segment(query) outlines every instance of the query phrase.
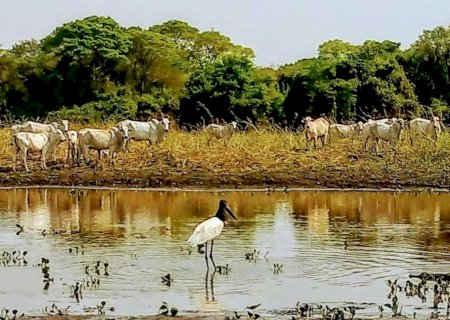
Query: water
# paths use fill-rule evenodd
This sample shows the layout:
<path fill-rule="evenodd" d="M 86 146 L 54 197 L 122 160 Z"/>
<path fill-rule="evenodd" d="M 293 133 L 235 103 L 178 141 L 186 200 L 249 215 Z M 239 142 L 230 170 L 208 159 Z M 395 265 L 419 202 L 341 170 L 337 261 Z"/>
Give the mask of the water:
<path fill-rule="evenodd" d="M 41 315 L 41 309 L 55 302 L 60 307 L 70 306 L 71 313 L 84 314 L 83 308 L 97 305 L 102 301 L 115 308 L 114 315 L 135 315 L 156 314 L 163 300 L 182 311 L 222 312 L 243 311 L 247 305 L 262 303 L 260 313 L 269 314 L 275 310 L 293 308 L 297 301 L 342 306 L 351 304 L 363 307 L 357 314 L 377 315 L 377 305 L 388 303 L 386 279 L 397 279 L 403 284 L 411 273 L 429 272 L 444 273 L 450 271 L 450 195 L 446 194 L 369 192 L 296 192 L 267 194 L 263 192 L 154 192 L 132 191 L 91 191 L 73 195 L 67 190 L 32 190 L 18 189 L 0 191 L 0 251 L 27 250 L 28 266 L 0 265 L 0 305 L 33 315 Z M 231 270 L 228 275 L 206 275 L 205 257 L 194 250 L 190 255 L 185 242 L 195 225 L 215 212 L 218 202 L 224 197 L 240 219 L 236 222 L 230 221 L 214 245 L 214 256 L 217 265 L 230 264 Z M 429 314 L 432 295 L 426 302 L 399 294 L 399 300 L 405 314 Z M 84 288 L 82 301 L 77 302 L 70 295 L 69 285 L 89 280 L 84 269 L 90 265 L 90 273 L 101 280 L 98 289 Z M 55 280 L 45 292 L 41 269 L 38 265 L 43 257 L 50 259 L 50 276 Z M 170 288 L 161 283 L 161 276 L 169 273 L 175 279 Z M 260 252 L 258 261 L 245 261 L 245 255 L 255 249 Z M 283 272 L 274 274 L 273 263 L 283 264 Z M 101 260 L 100 275 L 96 275 L 93 266 Z M 25 226 L 25 231 L 17 236 L 17 223 Z M 103 264 L 107 260 L 109 276 L 105 276 Z"/>

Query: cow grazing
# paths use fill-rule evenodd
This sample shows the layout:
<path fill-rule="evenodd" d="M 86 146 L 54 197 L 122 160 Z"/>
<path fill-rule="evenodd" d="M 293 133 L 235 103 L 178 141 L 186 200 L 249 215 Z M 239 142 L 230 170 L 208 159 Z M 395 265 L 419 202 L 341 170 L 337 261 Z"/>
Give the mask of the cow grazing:
<path fill-rule="evenodd" d="M 86 162 L 88 159 L 89 150 L 92 149 L 97 150 L 99 159 L 101 158 L 101 150 L 109 150 L 109 156 L 113 159 L 116 152 L 122 151 L 125 139 L 129 138 L 128 137 L 128 130 L 126 127 L 120 129 L 116 127 L 113 127 L 109 129 L 92 129 L 88 128 L 82 129 L 78 132 L 78 143 L 80 155 Z"/>
<path fill-rule="evenodd" d="M 309 116 L 304 119 L 305 127 L 306 146 L 306 150 L 308 150 L 309 141 L 314 140 L 314 149 L 318 148 L 317 147 L 317 141 L 319 138 L 322 142 L 322 149 L 324 146 L 328 139 L 329 134 L 330 126 L 329 122 L 323 118 L 319 118 L 314 120 Z"/>
<path fill-rule="evenodd" d="M 233 121 L 225 125 L 211 124 L 210 124 L 206 127 L 206 131 L 208 136 L 208 145 L 209 143 L 212 138 L 220 139 L 224 139 L 225 146 L 229 140 L 230 140 L 237 128 L 237 121 Z"/>
<path fill-rule="evenodd" d="M 74 130 L 69 130 L 67 133 L 68 147 L 66 159 L 66 163 L 69 165 L 71 161 L 74 163 L 78 162 L 80 148 L 79 147 L 78 132 Z"/>
<path fill-rule="evenodd" d="M 378 153 L 378 145 L 380 141 L 384 141 L 390 143 L 392 147 L 396 150 L 398 141 L 400 140 L 401 134 L 404 128 L 404 123 L 403 119 L 393 119 L 389 122 L 374 122 L 369 124 L 370 135 L 365 137 L 363 141 L 364 150 L 366 150 L 369 138 L 376 142 L 376 150 Z"/>
<path fill-rule="evenodd" d="M 410 135 L 411 145 L 413 145 L 418 136 L 423 136 L 428 137 L 426 136 L 432 137 L 436 142 L 442 130 L 440 123 L 440 118 L 434 116 L 431 120 L 420 118 L 416 118 L 410 121 L 409 125 L 410 127 Z"/>
<path fill-rule="evenodd" d="M 17 156 L 19 152 L 24 162 L 25 170 L 29 171 L 27 164 L 27 155 L 29 150 L 41 153 L 41 169 L 47 169 L 46 162 L 46 157 L 48 153 L 53 153 L 58 145 L 66 139 L 62 131 L 58 129 L 55 129 L 55 132 L 42 132 L 38 133 L 26 132 L 22 132 L 16 133 L 13 137 L 13 145 L 15 148 L 13 169 L 15 172 Z"/>
<path fill-rule="evenodd" d="M 163 141 L 165 132 L 169 131 L 170 127 L 170 121 L 165 117 L 162 122 L 156 119 L 152 119 L 151 121 L 145 122 L 129 120 L 125 120 L 120 122 L 116 125 L 119 128 L 127 128 L 129 133 L 129 138 L 125 140 L 124 149 L 128 150 L 128 142 L 132 139 L 138 141 L 149 141 L 149 145 L 155 145 L 160 143 Z"/>

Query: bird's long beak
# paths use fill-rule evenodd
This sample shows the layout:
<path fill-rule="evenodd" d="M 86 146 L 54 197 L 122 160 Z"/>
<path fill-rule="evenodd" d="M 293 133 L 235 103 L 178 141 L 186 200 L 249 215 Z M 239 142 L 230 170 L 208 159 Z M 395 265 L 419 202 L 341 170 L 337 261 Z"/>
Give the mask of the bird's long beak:
<path fill-rule="evenodd" d="M 238 220 L 236 216 L 233 212 L 228 205 L 225 207 L 225 209 L 231 217 L 235 219 L 236 220 Z"/>

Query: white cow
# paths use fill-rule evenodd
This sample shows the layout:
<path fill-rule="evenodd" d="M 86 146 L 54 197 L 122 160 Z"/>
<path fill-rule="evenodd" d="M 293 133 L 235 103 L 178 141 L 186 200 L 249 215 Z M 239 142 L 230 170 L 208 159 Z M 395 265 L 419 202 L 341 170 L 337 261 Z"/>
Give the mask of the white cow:
<path fill-rule="evenodd" d="M 234 133 L 237 129 L 237 121 L 233 121 L 225 125 L 211 124 L 210 124 L 206 127 L 206 131 L 208 136 L 208 143 L 209 145 L 211 139 L 214 138 L 219 139 L 223 138 L 224 140 L 225 146 L 229 140 L 230 140 Z"/>
<path fill-rule="evenodd" d="M 55 132 L 55 129 L 59 129 L 65 133 L 68 131 L 68 120 L 58 120 L 49 124 L 45 124 L 37 122 L 31 121 L 27 121 L 22 124 L 14 125 L 11 128 L 12 134 L 15 134 L 19 132 L 30 132 L 34 133 L 49 132 Z"/>
<path fill-rule="evenodd" d="M 431 120 L 420 118 L 416 118 L 410 121 L 409 125 L 410 127 L 410 134 L 411 146 L 414 142 L 418 136 L 428 136 L 432 137 L 437 142 L 438 137 L 442 131 L 440 123 L 440 118 L 434 116 Z"/>
<path fill-rule="evenodd" d="M 129 120 L 125 120 L 120 122 L 116 125 L 119 128 L 127 128 L 129 133 L 129 138 L 125 142 L 124 149 L 128 150 L 127 146 L 129 140 L 133 139 L 137 141 L 149 141 L 150 145 L 155 145 L 162 142 L 164 138 L 164 133 L 170 130 L 170 120 L 164 117 L 162 121 L 155 119 L 145 122 Z"/>
<path fill-rule="evenodd" d="M 393 148 L 397 150 L 397 144 L 400 139 L 401 134 L 404 128 L 404 123 L 403 119 L 392 119 L 391 123 L 385 122 L 386 123 L 378 122 L 372 123 L 369 125 L 370 129 L 370 138 L 376 142 L 376 150 L 378 153 L 378 142 L 383 141 L 390 143 Z M 366 150 L 366 146 L 368 139 L 363 142 L 364 146 L 364 150 Z"/>
<path fill-rule="evenodd" d="M 109 156 L 113 159 L 116 152 L 120 152 L 123 148 L 124 141 L 128 138 L 128 127 L 121 128 L 113 127 L 108 129 L 93 129 L 89 128 L 81 129 L 78 133 L 78 142 L 80 157 L 87 161 L 90 148 L 98 151 L 99 160 L 101 157 L 101 150 L 109 150 Z"/>
<path fill-rule="evenodd" d="M 308 150 L 309 141 L 313 140 L 314 144 L 314 150 L 317 146 L 317 141 L 319 138 L 322 142 L 322 148 L 323 148 L 328 139 L 329 134 L 330 126 L 329 122 L 324 118 L 320 118 L 313 120 L 308 116 L 304 118 L 305 126 L 306 150 Z"/>
<path fill-rule="evenodd" d="M 350 138 L 353 140 L 352 141 L 361 135 L 363 127 L 363 122 L 359 121 L 358 123 L 348 125 L 338 124 L 331 124 L 330 127 L 330 136 L 335 135 L 337 135 L 344 138 Z"/>
<path fill-rule="evenodd" d="M 68 147 L 66 159 L 66 163 L 69 164 L 71 160 L 74 163 L 78 161 L 80 148 L 79 147 L 78 132 L 74 130 L 69 130 L 67 133 Z"/>
<path fill-rule="evenodd" d="M 381 119 L 375 120 L 369 119 L 368 121 L 363 124 L 361 133 L 362 141 L 363 151 L 367 151 L 367 147 L 368 143 L 375 144 L 377 141 L 373 136 L 371 133 L 370 126 L 376 123 L 383 124 L 391 124 L 398 119 L 394 118 L 383 118 L 385 119 Z"/>
<path fill-rule="evenodd" d="M 170 123 L 171 125 L 170 119 L 166 117 L 162 117 L 162 120 L 161 120 L 154 118 L 150 120 L 157 124 L 162 123 L 164 126 L 165 132 L 169 132 L 170 130 Z"/>
<path fill-rule="evenodd" d="M 47 169 L 46 162 L 46 155 L 55 151 L 55 148 L 62 142 L 66 139 L 62 131 L 58 129 L 54 132 L 42 132 L 38 133 L 26 132 L 22 132 L 16 133 L 13 137 L 13 146 L 15 147 L 14 158 L 13 170 L 15 171 L 16 167 L 16 162 L 18 153 L 21 152 L 21 156 L 24 162 L 25 170 L 29 171 L 27 164 L 27 156 L 28 150 L 39 152 L 41 152 L 41 169 Z"/>
<path fill-rule="evenodd" d="M 13 135 L 19 132 L 28 132 L 35 133 L 48 132 L 52 132 L 56 133 L 56 129 L 60 129 L 63 133 L 67 133 L 68 129 L 68 120 L 57 120 L 57 121 L 47 124 L 31 121 L 27 121 L 21 124 L 14 125 L 11 127 L 11 131 L 12 135 Z M 56 154 L 54 151 L 52 157 L 54 162 L 56 160 Z"/>

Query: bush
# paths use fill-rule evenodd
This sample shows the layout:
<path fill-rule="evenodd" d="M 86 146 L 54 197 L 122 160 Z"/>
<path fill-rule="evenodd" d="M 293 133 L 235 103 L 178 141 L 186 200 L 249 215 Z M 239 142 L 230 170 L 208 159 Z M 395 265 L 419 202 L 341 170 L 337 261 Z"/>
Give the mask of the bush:
<path fill-rule="evenodd" d="M 60 110 L 50 113 L 50 118 L 62 118 L 67 119 L 73 122 L 86 123 L 103 122 L 107 121 L 114 122 L 120 121 L 126 118 L 136 118 L 137 104 L 132 98 L 133 97 L 126 95 L 128 96 L 115 96 L 111 97 L 107 100 L 90 102 L 80 106 L 75 106 L 71 108 L 63 108 Z"/>

